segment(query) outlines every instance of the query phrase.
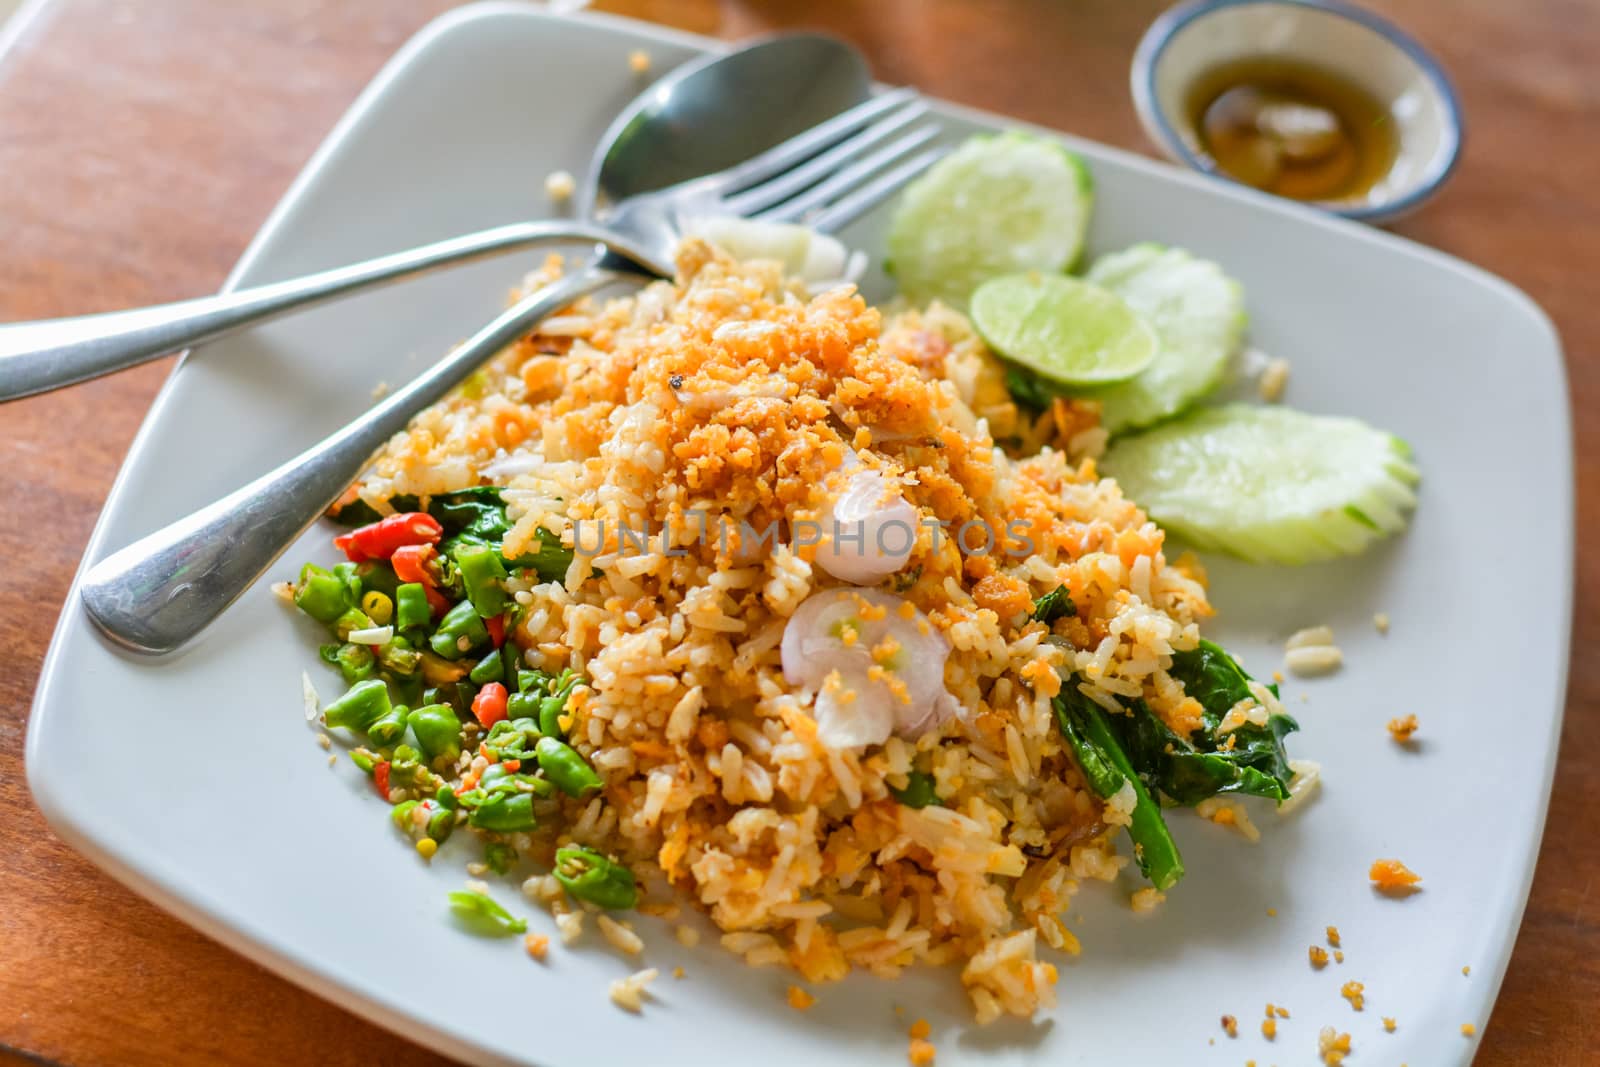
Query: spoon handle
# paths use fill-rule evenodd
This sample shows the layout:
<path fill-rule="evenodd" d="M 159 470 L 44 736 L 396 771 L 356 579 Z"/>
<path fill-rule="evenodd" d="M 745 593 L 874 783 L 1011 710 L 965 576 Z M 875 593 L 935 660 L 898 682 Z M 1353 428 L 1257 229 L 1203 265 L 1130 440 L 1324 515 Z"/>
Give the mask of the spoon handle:
<path fill-rule="evenodd" d="M 0 325 L 0 402 L 39 393 L 124 369 L 312 304 L 451 264 L 487 257 L 541 243 L 568 240 L 612 244 L 603 230 L 588 223 L 561 220 L 509 224 L 289 280 L 163 305 L 77 317 Z"/>
<path fill-rule="evenodd" d="M 195 636 L 268 570 L 294 539 L 331 506 L 360 474 L 375 452 L 419 411 L 443 398 L 452 387 L 487 359 L 526 333 L 538 320 L 599 288 L 635 276 L 590 265 L 525 297 L 420 376 L 317 445 L 229 495 L 107 557 L 84 573 L 79 592 L 92 620 L 112 639 L 134 651 L 156 654 L 173 651 Z"/>

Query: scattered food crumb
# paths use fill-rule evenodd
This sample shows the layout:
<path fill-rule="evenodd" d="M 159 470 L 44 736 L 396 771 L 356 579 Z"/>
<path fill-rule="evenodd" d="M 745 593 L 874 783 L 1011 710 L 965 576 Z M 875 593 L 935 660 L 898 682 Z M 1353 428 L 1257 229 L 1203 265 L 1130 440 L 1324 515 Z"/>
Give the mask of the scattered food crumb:
<path fill-rule="evenodd" d="M 558 170 L 550 173 L 545 180 L 545 193 L 550 200 L 559 202 L 568 200 L 574 193 L 576 189 L 576 182 L 571 173 L 564 170 Z"/>
<path fill-rule="evenodd" d="M 1364 1011 L 1364 984 L 1356 981 L 1348 981 L 1341 988 L 1341 996 L 1348 1000 L 1355 1011 Z"/>
<path fill-rule="evenodd" d="M 1166 898 L 1164 894 L 1153 887 L 1146 887 L 1136 891 L 1132 894 L 1130 903 L 1133 910 L 1138 913 L 1149 913 L 1156 909 Z"/>
<path fill-rule="evenodd" d="M 480 877 L 490 871 L 487 863 L 480 861 L 475 861 L 467 864 L 466 869 L 468 873 L 476 877 Z"/>
<path fill-rule="evenodd" d="M 270 584 L 269 589 L 276 597 L 289 603 L 293 602 L 295 591 L 294 585 L 286 581 L 281 581 Z M 308 676 L 303 675 L 308 682 Z"/>
<path fill-rule="evenodd" d="M 1341 964 L 1344 962 L 1345 958 L 1342 950 L 1334 950 L 1333 956 L 1336 963 Z"/>
<path fill-rule="evenodd" d="M 1292 775 L 1288 783 L 1288 797 L 1277 805 L 1277 810 L 1280 817 L 1285 817 L 1293 813 L 1314 794 L 1320 783 L 1320 764 L 1314 761 L 1301 759 L 1289 760 L 1289 765 Z"/>
<path fill-rule="evenodd" d="M 629 68 L 635 74 L 644 74 L 649 72 L 652 62 L 649 53 L 641 49 L 632 51 L 628 58 Z"/>
<path fill-rule="evenodd" d="M 1382 1023 L 1386 1032 L 1393 1033 L 1396 1029 L 1397 1023 L 1394 1017 L 1382 1017 Z"/>
<path fill-rule="evenodd" d="M 473 879 L 466 880 L 465 887 L 467 891 L 483 895 L 488 895 L 489 887 L 487 883 L 479 879 Z"/>
<path fill-rule="evenodd" d="M 1276 1007 L 1276 1013 L 1279 1018 L 1286 1019 L 1290 1017 L 1290 1013 L 1288 1009 L 1280 1005 Z"/>
<path fill-rule="evenodd" d="M 642 1011 L 642 1000 L 646 993 L 646 986 L 658 976 L 658 970 L 651 968 L 636 972 L 628 977 L 612 982 L 609 988 L 610 1000 L 619 1007 L 636 1014 Z"/>
<path fill-rule="evenodd" d="M 337 765 L 338 759 L 336 755 L 329 754 L 327 764 L 330 769 Z"/>
<path fill-rule="evenodd" d="M 627 955 L 633 956 L 641 953 L 644 947 L 642 938 L 624 923 L 612 918 L 608 915 L 602 914 L 596 919 L 603 935 L 612 946 Z"/>
<path fill-rule="evenodd" d="M 308 723 L 316 720 L 320 714 L 320 698 L 310 678 L 308 673 L 302 672 L 302 688 L 303 706 L 305 718 Z M 289 598 L 292 599 L 292 591 Z"/>
<path fill-rule="evenodd" d="M 686 975 L 685 969 L 681 966 L 676 966 L 672 972 L 674 979 L 683 979 Z"/>
<path fill-rule="evenodd" d="M 1285 643 L 1285 664 L 1293 674 L 1304 676 L 1313 676 L 1330 673 L 1342 666 L 1342 652 L 1334 643 L 1334 634 L 1329 626 L 1317 626 L 1298 631 L 1289 637 Z"/>
<path fill-rule="evenodd" d="M 1341 936 L 1337 927 L 1332 925 L 1326 926 L 1326 936 L 1329 947 L 1336 948 L 1341 947 Z"/>
<path fill-rule="evenodd" d="M 1396 744 L 1407 745 L 1420 725 L 1415 714 L 1409 714 L 1402 718 L 1391 719 L 1386 726 Z"/>
<path fill-rule="evenodd" d="M 1233 798 L 1213 796 L 1199 802 L 1194 809 L 1197 815 L 1220 826 L 1231 827 L 1252 843 L 1259 842 L 1261 836 L 1243 805 Z"/>
<path fill-rule="evenodd" d="M 1274 670 L 1273 675 L 1274 682 L 1281 685 L 1285 680 L 1285 674 L 1280 670 Z"/>
<path fill-rule="evenodd" d="M 1238 1035 L 1237 1019 L 1231 1015 L 1225 1014 L 1221 1016 L 1220 1023 L 1222 1028 L 1230 1038 L 1236 1038 Z"/>
<path fill-rule="evenodd" d="M 423 837 L 416 842 L 415 849 L 424 859 L 430 859 L 436 854 L 438 845 L 436 841 L 429 837 Z"/>
<path fill-rule="evenodd" d="M 920 1038 L 925 1039 L 929 1037 L 931 1033 L 931 1027 L 925 1018 L 919 1018 L 911 1026 L 909 1032 L 909 1036 L 913 1038 Z"/>
<path fill-rule="evenodd" d="M 1319 1053 L 1324 1063 L 1330 1067 L 1337 1067 L 1351 1051 L 1351 1034 L 1338 1032 L 1332 1027 L 1325 1027 L 1319 1032 L 1318 1043 Z"/>
<path fill-rule="evenodd" d="M 1475 1024 L 1469 1022 L 1461 1024 L 1460 1031 L 1464 1037 L 1470 1037 L 1474 1036 L 1476 1032 L 1476 1028 Z"/>
<path fill-rule="evenodd" d="M 317 736 L 317 742 L 319 746 L 326 750 L 331 748 L 332 741 L 329 735 L 325 733 L 320 732 Z"/>
<path fill-rule="evenodd" d="M 1309 959 L 1312 967 L 1319 970 L 1325 967 L 1329 960 L 1328 952 L 1320 946 L 1312 945 L 1309 949 Z"/>
<path fill-rule="evenodd" d="M 924 1039 L 912 1038 L 908 1046 L 908 1060 L 915 1067 L 926 1067 L 934 1062 L 936 1055 L 936 1048 L 932 1043 Z"/>
<path fill-rule="evenodd" d="M 524 946 L 529 956 L 538 961 L 542 962 L 546 960 L 548 954 L 549 942 L 548 936 L 540 934 L 530 933 L 524 937 Z"/>
<path fill-rule="evenodd" d="M 700 935 L 698 930 L 688 925 L 678 925 L 675 930 L 675 938 L 681 945 L 692 948 L 699 943 Z"/>
<path fill-rule="evenodd" d="M 574 944 L 581 937 L 583 912 L 570 910 L 555 914 L 555 921 L 563 943 L 569 946 Z"/>
<path fill-rule="evenodd" d="M 1266 909 L 1266 913 L 1268 917 L 1276 917 L 1277 913 L 1276 909 L 1270 907 Z"/>
<path fill-rule="evenodd" d="M 1267 1040 L 1275 1040 L 1277 1032 L 1277 1022 L 1271 1018 L 1267 1018 L 1262 1021 L 1261 1026 L 1261 1032 Z"/>
<path fill-rule="evenodd" d="M 1265 402 L 1273 403 L 1280 400 L 1285 390 L 1291 364 L 1286 359 L 1275 358 L 1269 361 L 1263 371 L 1258 382 L 1258 393 Z"/>
<path fill-rule="evenodd" d="M 1369 878 L 1375 888 L 1387 895 L 1404 896 L 1416 891 L 1416 886 L 1422 879 L 1398 859 L 1378 859 L 1369 867 Z"/>
<path fill-rule="evenodd" d="M 1390 627 L 1390 616 L 1386 613 L 1381 612 L 1374 615 L 1373 622 L 1376 629 L 1380 634 L 1388 634 Z"/>
<path fill-rule="evenodd" d="M 1462 966 L 1461 972 L 1463 976 L 1469 976 L 1471 971 L 1470 965 Z"/>
<path fill-rule="evenodd" d="M 385 381 L 381 380 L 374 385 L 370 393 L 371 399 L 375 401 L 379 400 L 386 396 L 390 390 L 390 385 Z"/>
<path fill-rule="evenodd" d="M 806 1011 L 815 1004 L 816 998 L 806 990 L 796 985 L 790 985 L 787 990 L 787 1004 L 796 1011 Z"/>

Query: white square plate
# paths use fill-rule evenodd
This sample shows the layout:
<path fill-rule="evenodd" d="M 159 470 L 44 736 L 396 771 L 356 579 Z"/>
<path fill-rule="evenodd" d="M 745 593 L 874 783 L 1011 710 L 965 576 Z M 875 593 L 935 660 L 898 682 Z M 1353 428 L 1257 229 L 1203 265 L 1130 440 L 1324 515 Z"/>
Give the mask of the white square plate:
<path fill-rule="evenodd" d="M 1460 1024 L 1485 1023 L 1519 922 L 1541 834 L 1564 696 L 1572 565 L 1571 451 L 1560 346 L 1545 317 L 1520 293 L 1483 272 L 1393 237 L 1067 137 L 1092 166 L 1099 192 L 1091 243 L 1097 251 L 1155 238 L 1218 260 L 1246 286 L 1256 345 L 1294 361 L 1288 400 L 1311 411 L 1354 414 L 1408 438 L 1425 473 L 1422 505 L 1410 532 L 1360 559 L 1290 571 L 1215 562 L 1216 635 L 1261 674 L 1279 664 L 1283 635 L 1306 624 L 1331 623 L 1347 655 L 1347 669 L 1330 679 L 1286 687 L 1302 726 L 1291 752 L 1323 762 L 1323 795 L 1290 820 L 1263 809 L 1260 845 L 1188 816 L 1173 819 L 1190 874 L 1155 916 L 1134 917 L 1124 887 L 1087 887 L 1071 914 L 1084 954 L 1061 963 L 1061 1006 L 1053 1016 L 976 1029 L 952 970 L 824 988 L 806 1015 L 785 1007 L 786 973 L 747 969 L 712 944 L 686 951 L 654 920 L 642 920 L 659 998 L 634 1018 L 606 1002 L 607 982 L 636 968 L 592 939 L 537 966 L 515 945 L 466 937 L 446 919 L 445 894 L 463 882 L 467 845 L 453 840 L 430 867 L 397 842 L 364 777 L 345 760 L 331 770 L 301 714 L 301 671 L 334 688 L 316 661 L 314 636 L 260 586 L 193 647 L 169 660 L 134 659 L 100 640 L 71 594 L 43 672 L 27 739 L 30 785 L 54 829 L 116 877 L 222 942 L 346 1007 L 457 1057 L 566 1065 L 618 1062 L 705 1064 L 756 1050 L 767 1065 L 904 1060 L 909 1020 L 930 1018 L 941 1063 L 1311 1063 L 1321 1025 L 1352 1031 L 1361 1062 L 1464 1063 L 1472 1052 Z M 660 70 L 717 44 L 613 18 L 555 18 L 526 6 L 492 5 L 461 9 L 430 26 L 392 61 L 323 145 L 245 255 L 230 284 L 254 284 L 544 212 L 542 177 L 558 167 L 579 173 L 609 119 L 639 88 L 626 57 L 645 47 Z M 269 469 L 356 414 L 380 379 L 396 384 L 490 316 L 532 257 L 486 263 L 342 302 L 194 351 L 169 380 L 131 451 L 86 554 L 93 560 Z M 1376 898 L 1364 872 L 1375 857 L 1397 855 L 1425 876 L 1425 891 L 1403 902 Z M 1330 923 L 1343 930 L 1347 962 L 1313 972 L 1305 954 Z M 1422 718 L 1420 752 L 1391 744 L 1383 723 L 1409 711 Z M 939 105 L 952 136 L 1007 124 L 1003 119 Z M 315 530 L 281 562 L 286 576 L 305 558 L 330 559 L 326 530 Z M 1290 1007 L 1271 1046 L 1257 1029 L 1264 1001 Z M 845 236 L 871 253 L 881 247 L 881 214 Z M 1355 1015 L 1337 991 L 1347 979 L 1366 983 L 1367 1011 Z M 494 892 L 521 913 L 533 912 L 509 884 Z M 1240 1018 L 1237 1041 L 1218 1032 L 1222 1013 Z M 1394 618 L 1387 638 L 1370 621 L 1380 610 Z"/>

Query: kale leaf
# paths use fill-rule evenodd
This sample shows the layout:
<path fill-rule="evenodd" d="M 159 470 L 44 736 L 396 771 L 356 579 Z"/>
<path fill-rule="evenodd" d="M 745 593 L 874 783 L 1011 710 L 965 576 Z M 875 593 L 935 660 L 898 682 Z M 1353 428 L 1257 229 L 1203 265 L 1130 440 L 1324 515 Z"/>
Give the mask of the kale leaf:
<path fill-rule="evenodd" d="M 1032 615 L 1033 620 L 1049 624 L 1059 618 L 1074 616 L 1076 612 L 1076 607 L 1065 585 L 1060 586 L 1035 600 Z"/>

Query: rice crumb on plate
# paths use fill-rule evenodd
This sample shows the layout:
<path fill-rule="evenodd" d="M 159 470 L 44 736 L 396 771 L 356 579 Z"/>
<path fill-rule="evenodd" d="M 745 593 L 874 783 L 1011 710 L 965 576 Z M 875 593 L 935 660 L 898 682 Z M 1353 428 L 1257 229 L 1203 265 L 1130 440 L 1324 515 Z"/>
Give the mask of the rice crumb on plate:
<path fill-rule="evenodd" d="M 636 1014 L 641 1012 L 643 998 L 648 995 L 646 986 L 658 976 L 658 971 L 653 968 L 648 968 L 612 982 L 609 988 L 610 1000 L 619 1007 Z"/>

